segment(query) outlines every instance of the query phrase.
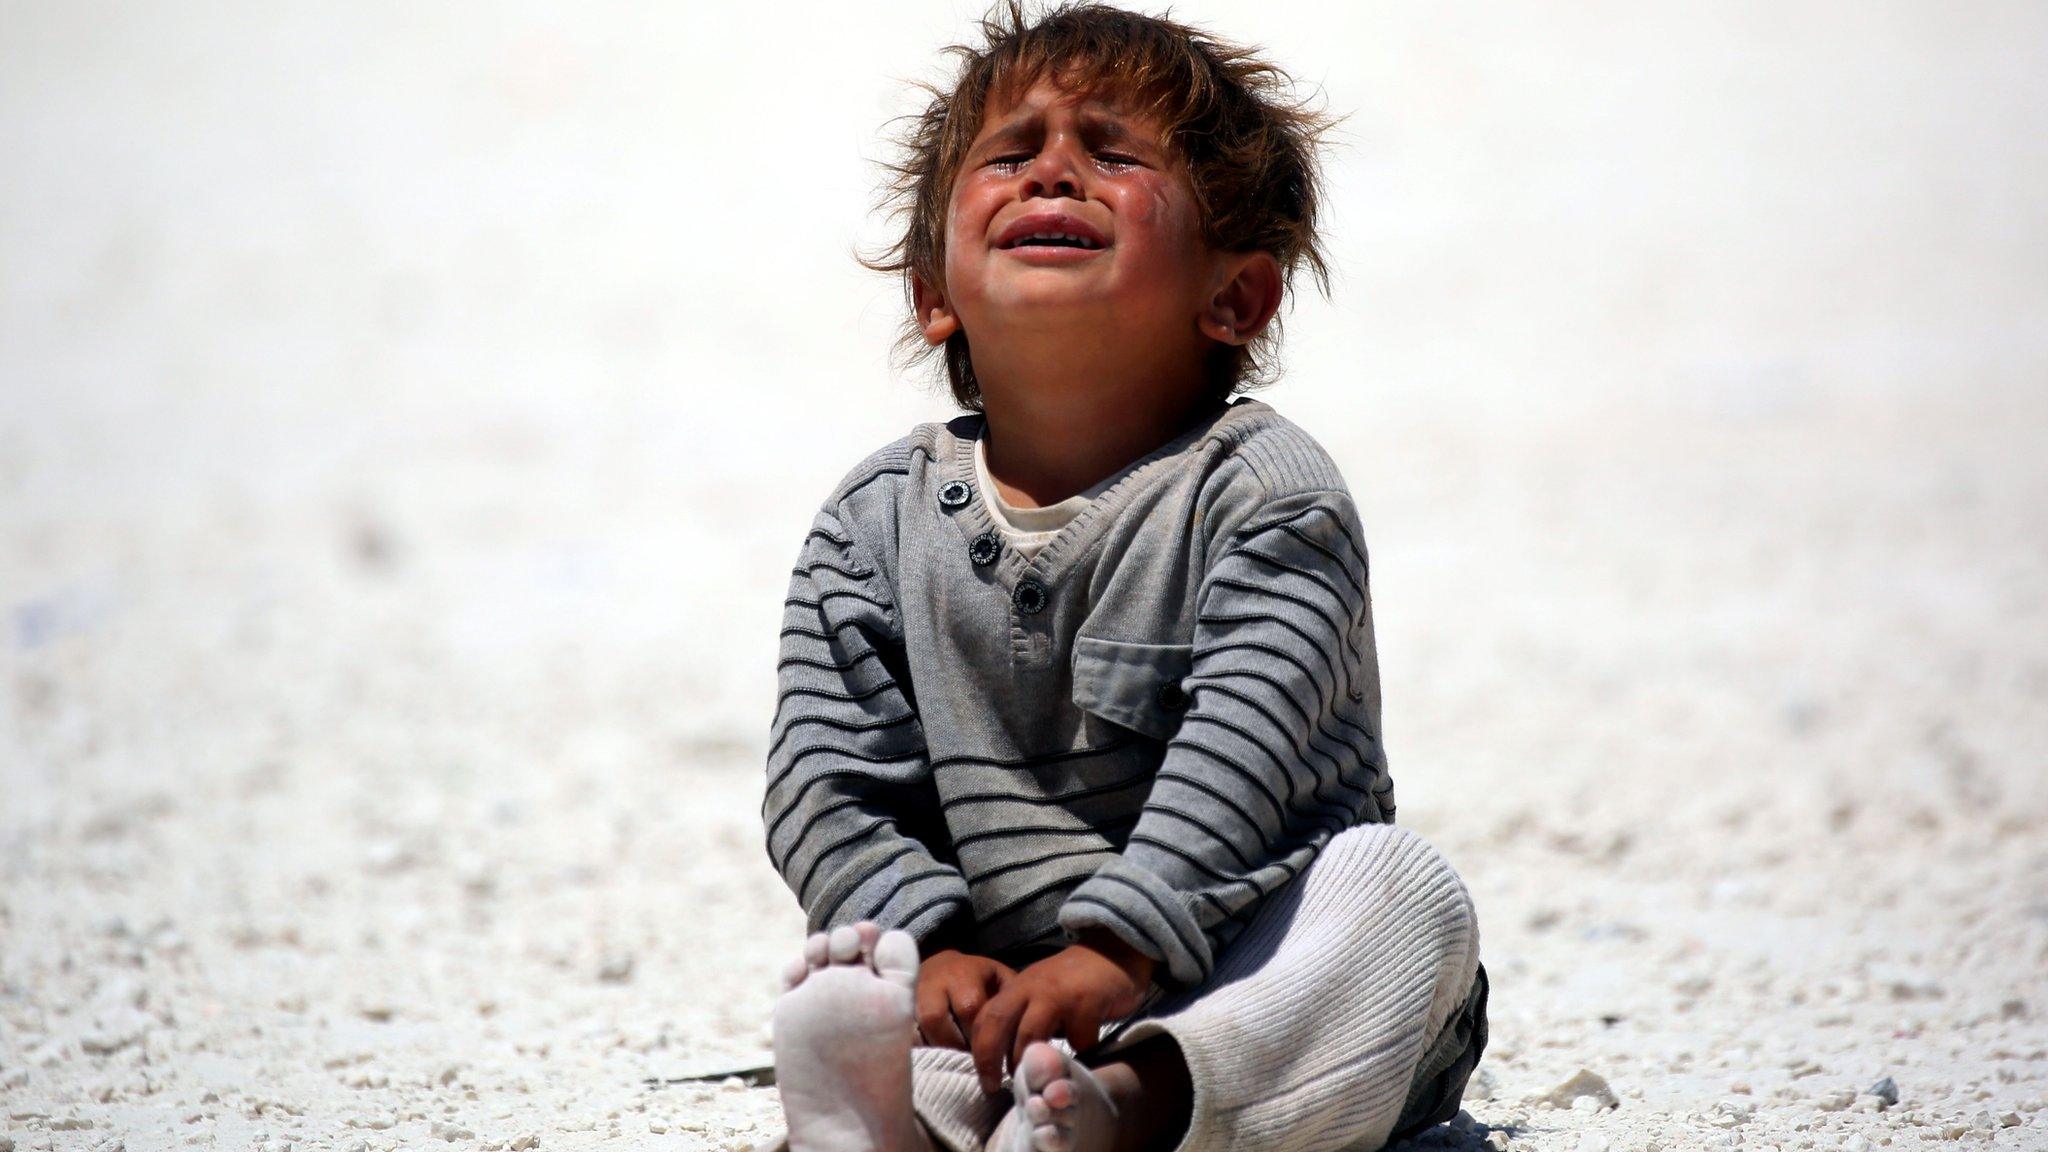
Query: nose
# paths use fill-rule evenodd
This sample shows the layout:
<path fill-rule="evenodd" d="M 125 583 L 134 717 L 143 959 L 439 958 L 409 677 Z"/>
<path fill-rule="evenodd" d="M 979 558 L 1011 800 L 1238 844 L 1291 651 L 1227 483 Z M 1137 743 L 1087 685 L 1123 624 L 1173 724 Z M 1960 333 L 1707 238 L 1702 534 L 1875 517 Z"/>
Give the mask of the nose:
<path fill-rule="evenodd" d="M 1065 143 L 1057 139 L 1049 139 L 1033 158 L 1025 173 L 1024 198 L 1044 197 L 1048 198 L 1065 197 L 1085 200 L 1080 185 L 1079 168 Z"/>

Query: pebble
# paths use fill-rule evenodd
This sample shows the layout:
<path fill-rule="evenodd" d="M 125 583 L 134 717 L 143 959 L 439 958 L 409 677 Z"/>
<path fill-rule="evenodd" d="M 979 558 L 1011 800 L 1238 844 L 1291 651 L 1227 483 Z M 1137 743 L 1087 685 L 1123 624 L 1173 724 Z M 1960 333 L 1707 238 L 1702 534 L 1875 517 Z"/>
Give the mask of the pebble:
<path fill-rule="evenodd" d="M 1882 1078 L 1866 1090 L 1866 1094 L 1875 1096 L 1882 1100 L 1887 1107 L 1894 1106 L 1899 1102 L 1899 1093 L 1898 1088 L 1893 1078 L 1888 1075 Z"/>
<path fill-rule="evenodd" d="M 1487 1134 L 1484 1141 L 1485 1146 L 1492 1152 L 1508 1152 L 1512 1143 L 1508 1134 L 1500 1131 L 1492 1131 Z"/>
<path fill-rule="evenodd" d="M 112 1022 L 100 1022 L 95 1028 L 80 1036 L 78 1042 L 80 1050 L 89 1055 L 110 1055 L 130 1046 L 141 1042 L 147 1034 L 149 1022 L 146 1018 L 132 1017 Z"/>
<path fill-rule="evenodd" d="M 1608 1138 L 1603 1134 L 1588 1131 L 1582 1134 L 1577 1145 L 1577 1152 L 1608 1152 L 1610 1145 Z"/>
<path fill-rule="evenodd" d="M 540 1140 L 538 1134 L 528 1133 L 513 1140 L 510 1145 L 511 1152 L 524 1152 L 539 1146 Z"/>
<path fill-rule="evenodd" d="M 1618 1107 L 1618 1100 L 1605 1079 L 1582 1067 L 1577 1073 L 1557 1086 L 1535 1098 L 1534 1102 L 1561 1108 L 1576 1108 L 1578 1099 L 1589 1098 L 1596 1102 L 1594 1110 Z"/>
<path fill-rule="evenodd" d="M 606 983 L 625 983 L 631 979 L 634 968 L 634 957 L 628 953 L 612 953 L 605 956 L 599 967 L 597 974 L 599 980 Z"/>
<path fill-rule="evenodd" d="M 1856 1099 L 1856 1094 L 1848 1090 L 1836 1090 L 1816 1100 L 1816 1107 L 1825 1112 L 1835 1112 L 1842 1111 L 1852 1106 Z"/>
<path fill-rule="evenodd" d="M 1849 1135 L 1841 1145 L 1842 1152 L 1869 1152 L 1870 1144 L 1868 1138 L 1859 1133 Z"/>
<path fill-rule="evenodd" d="M 430 1128 L 431 1135 L 444 1141 L 451 1142 L 462 1140 L 474 1139 L 474 1132 L 466 1128 L 444 1121 L 435 1121 Z"/>

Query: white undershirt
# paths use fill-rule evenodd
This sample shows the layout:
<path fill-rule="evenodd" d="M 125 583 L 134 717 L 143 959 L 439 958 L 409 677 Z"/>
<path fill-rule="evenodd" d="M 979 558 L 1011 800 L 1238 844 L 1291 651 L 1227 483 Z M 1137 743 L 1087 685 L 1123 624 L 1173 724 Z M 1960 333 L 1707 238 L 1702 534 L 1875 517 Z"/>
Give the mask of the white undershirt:
<path fill-rule="evenodd" d="M 1124 474 L 1125 470 L 1121 469 L 1079 493 L 1053 504 L 1039 507 L 1019 507 L 1004 500 L 991 479 L 985 464 L 985 440 L 977 438 L 974 445 L 974 462 L 978 481 L 993 519 L 1007 541 L 1027 558 L 1031 557 L 1098 496 Z"/>

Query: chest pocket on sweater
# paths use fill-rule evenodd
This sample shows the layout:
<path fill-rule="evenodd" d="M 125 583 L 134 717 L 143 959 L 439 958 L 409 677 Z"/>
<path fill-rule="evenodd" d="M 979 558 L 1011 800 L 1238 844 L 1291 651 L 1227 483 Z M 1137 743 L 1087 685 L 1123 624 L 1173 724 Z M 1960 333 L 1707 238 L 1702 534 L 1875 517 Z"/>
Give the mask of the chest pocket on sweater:
<path fill-rule="evenodd" d="M 1084 710 L 1155 739 L 1166 740 L 1175 734 L 1190 701 L 1180 682 L 1192 667 L 1192 644 L 1150 644 L 1076 636 L 1072 660 L 1073 702 Z"/>

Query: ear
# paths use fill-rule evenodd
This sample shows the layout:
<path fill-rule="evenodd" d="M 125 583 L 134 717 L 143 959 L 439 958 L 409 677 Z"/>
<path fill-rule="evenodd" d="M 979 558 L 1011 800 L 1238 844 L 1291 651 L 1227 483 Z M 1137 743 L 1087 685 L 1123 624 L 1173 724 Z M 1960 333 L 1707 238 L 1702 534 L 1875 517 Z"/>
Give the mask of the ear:
<path fill-rule="evenodd" d="M 922 277 L 912 276 L 912 286 L 914 311 L 928 345 L 941 346 L 960 328 L 960 323 L 942 294 L 925 283 Z"/>
<path fill-rule="evenodd" d="M 1242 345 L 1256 337 L 1272 319 L 1280 304 L 1283 280 L 1278 260 L 1263 250 L 1244 253 L 1222 253 L 1219 257 L 1217 280 L 1220 284 L 1197 318 L 1198 329 L 1207 336 L 1225 344 Z"/>

